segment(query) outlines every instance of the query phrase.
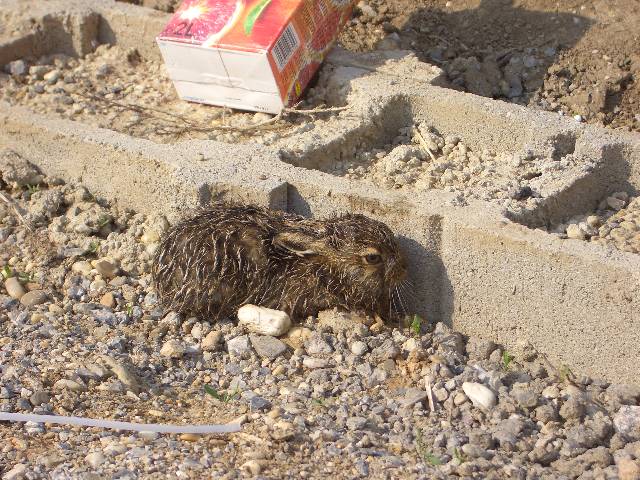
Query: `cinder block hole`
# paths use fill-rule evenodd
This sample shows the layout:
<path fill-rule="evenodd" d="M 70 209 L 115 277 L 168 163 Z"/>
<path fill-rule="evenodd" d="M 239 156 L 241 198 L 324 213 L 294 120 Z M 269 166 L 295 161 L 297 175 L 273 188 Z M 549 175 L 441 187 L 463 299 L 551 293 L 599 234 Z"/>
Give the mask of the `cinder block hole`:
<path fill-rule="evenodd" d="M 591 193 L 590 184 L 597 180 L 602 164 L 600 157 L 577 150 L 579 135 L 570 131 L 559 134 L 548 131 L 534 132 L 515 126 L 513 137 L 507 141 L 503 138 L 509 127 L 509 122 L 501 117 L 497 120 L 478 109 L 465 111 L 465 117 L 473 120 L 473 129 L 466 123 L 453 123 L 449 111 L 431 106 L 426 112 L 410 97 L 399 96 L 388 102 L 378 114 L 365 120 L 357 128 L 347 129 L 321 144 L 281 152 L 281 160 L 296 166 L 316 170 L 355 181 L 372 183 L 376 188 L 420 194 L 431 191 L 453 193 L 455 206 L 464 206 L 476 201 L 489 202 L 504 212 L 509 219 L 533 227 L 550 225 L 571 214 L 578 208 L 577 199 L 588 204 L 597 201 L 584 193 Z M 485 130 L 476 128 L 480 124 L 488 125 Z"/>
<path fill-rule="evenodd" d="M 532 228 L 537 228 L 563 238 L 584 241 L 599 246 L 636 254 L 640 253 L 640 196 L 638 196 L 640 184 L 640 165 L 635 164 L 634 156 L 627 145 L 613 144 L 604 147 L 601 160 L 592 170 L 568 184 L 566 188 L 539 205 L 536 210 L 506 215 L 512 220 Z"/>

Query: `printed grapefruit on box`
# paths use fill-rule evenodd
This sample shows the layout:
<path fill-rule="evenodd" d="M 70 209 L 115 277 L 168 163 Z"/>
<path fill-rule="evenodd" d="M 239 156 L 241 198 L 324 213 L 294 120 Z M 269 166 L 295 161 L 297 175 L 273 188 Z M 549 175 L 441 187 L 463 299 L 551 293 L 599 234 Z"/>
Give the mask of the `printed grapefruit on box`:
<path fill-rule="evenodd" d="M 350 17 L 354 0 L 185 0 L 157 39 L 162 54 L 170 76 L 180 97 L 186 100 L 240 109 L 276 113 L 297 101 L 333 44 L 341 28 Z"/>

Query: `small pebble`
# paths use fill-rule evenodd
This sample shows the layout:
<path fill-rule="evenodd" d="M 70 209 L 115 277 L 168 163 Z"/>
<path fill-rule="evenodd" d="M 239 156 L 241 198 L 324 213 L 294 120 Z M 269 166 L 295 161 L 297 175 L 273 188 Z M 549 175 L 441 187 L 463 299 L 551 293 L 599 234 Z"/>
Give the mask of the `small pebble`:
<path fill-rule="evenodd" d="M 296 326 L 291 329 L 287 334 L 285 341 L 294 348 L 298 348 L 302 347 L 304 343 L 309 339 L 313 331 L 309 328 Z"/>
<path fill-rule="evenodd" d="M 114 308 L 116 304 L 114 296 L 112 292 L 107 292 L 102 296 L 99 303 L 109 308 Z"/>
<path fill-rule="evenodd" d="M 473 382 L 464 382 L 462 386 L 465 395 L 470 399 L 474 406 L 487 410 L 491 409 L 497 404 L 497 399 L 494 393 L 487 387 L 481 384 Z"/>
<path fill-rule="evenodd" d="M 166 357 L 171 358 L 180 358 L 185 355 L 186 349 L 183 344 L 175 340 L 170 340 L 165 342 L 160 351 L 160 354 Z"/>
<path fill-rule="evenodd" d="M 39 305 L 46 302 L 48 298 L 47 293 L 41 290 L 33 290 L 24 294 L 20 299 L 20 301 L 24 306 L 29 307 Z"/>
<path fill-rule="evenodd" d="M 274 359 L 286 352 L 287 348 L 286 344 L 274 337 L 268 336 L 250 335 L 251 344 L 258 355 L 265 358 Z"/>
<path fill-rule="evenodd" d="M 5 280 L 4 285 L 7 292 L 12 298 L 20 300 L 22 296 L 24 296 L 26 292 L 22 285 L 16 277 L 10 277 Z"/>
<path fill-rule="evenodd" d="M 351 351 L 354 355 L 359 356 L 363 355 L 368 351 L 368 347 L 367 346 L 364 342 L 360 341 L 356 341 L 351 344 Z"/>
<path fill-rule="evenodd" d="M 222 338 L 222 332 L 214 330 L 208 333 L 202 341 L 201 343 L 201 347 L 203 351 L 215 351 L 219 346 L 221 342 Z"/>
<path fill-rule="evenodd" d="M 581 399 L 572 396 L 567 399 L 562 406 L 559 411 L 560 416 L 566 420 L 579 419 L 584 415 L 585 411 L 585 407 L 584 403 Z"/>
<path fill-rule="evenodd" d="M 570 224 L 567 228 L 567 237 L 573 239 L 584 240 L 586 237 L 585 233 L 579 228 L 579 225 L 575 224 Z"/>
<path fill-rule="evenodd" d="M 59 70 L 52 70 L 44 75 L 43 78 L 48 85 L 53 85 L 59 81 L 61 74 Z"/>
<path fill-rule="evenodd" d="M 326 359 L 314 357 L 305 357 L 303 361 L 303 366 L 309 369 L 325 368 L 329 365 L 329 361 Z"/>
<path fill-rule="evenodd" d="M 102 452 L 93 452 L 88 454 L 85 458 L 85 459 L 90 466 L 95 469 L 96 468 L 103 464 L 106 459 Z"/>
<path fill-rule="evenodd" d="M 106 278 L 113 278 L 118 274 L 119 268 L 112 259 L 104 258 L 99 259 L 91 262 L 92 266 L 97 270 L 100 275 Z"/>
<path fill-rule="evenodd" d="M 244 471 L 250 474 L 255 476 L 259 475 L 262 471 L 262 465 L 260 461 L 256 460 L 250 460 L 246 462 L 239 468 Z"/>
<path fill-rule="evenodd" d="M 237 356 L 242 357 L 250 353 L 252 349 L 250 345 L 249 338 L 247 335 L 242 335 L 227 341 L 227 349 L 229 354 Z"/>

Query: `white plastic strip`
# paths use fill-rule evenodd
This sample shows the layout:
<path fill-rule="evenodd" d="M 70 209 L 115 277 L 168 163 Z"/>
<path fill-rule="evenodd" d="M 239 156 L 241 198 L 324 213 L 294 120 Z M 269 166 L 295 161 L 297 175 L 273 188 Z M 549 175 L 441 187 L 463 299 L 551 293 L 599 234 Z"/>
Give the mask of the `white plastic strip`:
<path fill-rule="evenodd" d="M 224 433 L 234 433 L 241 430 L 240 424 L 236 423 L 232 423 L 224 425 L 178 425 L 156 424 L 145 424 L 86 418 L 82 417 L 28 414 L 12 413 L 0 412 L 0 421 L 49 423 L 95 427 L 120 430 L 143 431 L 181 434 L 186 433 L 201 434 Z"/>

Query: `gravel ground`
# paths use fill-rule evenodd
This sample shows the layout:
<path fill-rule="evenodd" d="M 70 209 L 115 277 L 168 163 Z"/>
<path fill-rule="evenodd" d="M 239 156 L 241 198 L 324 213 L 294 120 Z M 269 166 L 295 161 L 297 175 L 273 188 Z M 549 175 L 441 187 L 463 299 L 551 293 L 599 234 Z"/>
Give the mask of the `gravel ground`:
<path fill-rule="evenodd" d="M 159 142 L 195 139 L 210 139 L 234 143 L 250 140 L 271 142 L 280 137 L 294 134 L 301 128 L 305 128 L 308 117 L 285 116 L 276 123 L 271 123 L 273 115 L 265 113 L 247 113 L 224 108 L 181 101 L 177 95 L 163 63 L 141 59 L 135 50 L 126 51 L 117 46 L 101 45 L 95 51 L 81 59 L 59 54 L 33 59 L 26 58 L 9 63 L 0 74 L 0 99 L 12 104 L 25 106 L 37 113 L 51 114 Z M 299 108 L 306 109 L 324 106 L 324 99 L 311 91 Z"/>
<path fill-rule="evenodd" d="M 230 320 L 212 324 L 205 318 L 184 318 L 160 308 L 148 275 L 150 258 L 167 223 L 162 217 L 150 218 L 111 206 L 79 185 L 66 185 L 56 179 L 43 177 L 27 163 L 13 155 L 12 167 L 2 166 L 2 193 L 10 202 L 0 202 L 0 266 L 3 279 L 0 289 L 0 410 L 83 416 L 143 422 L 192 423 L 242 422 L 242 433 L 214 436 L 140 434 L 37 424 L 2 424 L 0 431 L 0 470 L 3 479 L 36 478 L 307 478 L 393 478 L 640 479 L 640 388 L 574 376 L 569 366 L 553 365 L 526 343 L 511 352 L 481 338 L 466 338 L 443 325 L 414 317 L 408 326 L 384 325 L 353 313 L 324 312 L 295 326 L 281 339 L 250 333 Z"/>

